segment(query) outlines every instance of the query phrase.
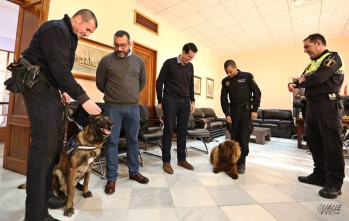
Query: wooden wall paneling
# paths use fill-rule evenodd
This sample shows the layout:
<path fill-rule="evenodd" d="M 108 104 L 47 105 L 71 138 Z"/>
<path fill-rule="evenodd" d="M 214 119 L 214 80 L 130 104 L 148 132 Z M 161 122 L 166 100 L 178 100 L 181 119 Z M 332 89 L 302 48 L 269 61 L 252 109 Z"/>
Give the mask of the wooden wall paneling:
<path fill-rule="evenodd" d="M 155 96 L 156 72 L 157 51 L 154 50 L 139 43 L 135 42 L 133 42 L 133 52 L 141 57 L 144 61 L 147 75 L 147 79 L 145 87 L 142 91 L 140 95 L 140 103 L 148 106 L 148 109 L 151 117 L 155 116 L 153 105 L 155 105 Z"/>

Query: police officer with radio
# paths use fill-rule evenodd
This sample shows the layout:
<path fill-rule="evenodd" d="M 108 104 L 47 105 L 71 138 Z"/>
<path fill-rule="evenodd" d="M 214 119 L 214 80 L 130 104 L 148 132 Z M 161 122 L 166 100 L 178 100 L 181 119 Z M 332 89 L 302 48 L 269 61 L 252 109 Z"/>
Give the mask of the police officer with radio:
<path fill-rule="evenodd" d="M 339 93 L 344 77 L 344 66 L 340 57 L 337 52 L 331 52 L 326 49 L 326 39 L 320 34 L 312 34 L 303 40 L 304 46 L 304 52 L 308 54 L 311 60 L 299 79 L 288 84 L 289 91 L 292 92 L 298 88 L 305 88 L 305 96 L 308 101 L 305 120 L 306 124 L 307 144 L 312 155 L 314 163 L 313 173 L 307 176 L 299 176 L 298 180 L 303 183 L 318 185 L 324 187 L 319 191 L 319 195 L 325 198 L 335 199 L 341 193 L 341 189 L 345 175 L 344 171 L 345 167 L 343 153 L 341 136 L 342 130 L 342 108 Z"/>
<path fill-rule="evenodd" d="M 224 64 L 224 68 L 227 75 L 229 75 L 222 80 L 221 99 L 221 106 L 226 118 L 231 136 L 231 140 L 239 142 L 241 149 L 241 156 L 237 164 L 239 174 L 244 174 L 246 167 L 245 165 L 247 156 L 249 152 L 249 139 L 252 132 L 252 120 L 257 119 L 257 111 L 260 105 L 261 97 L 261 91 L 256 83 L 252 74 L 247 72 L 243 72 L 238 69 L 236 63 L 232 60 L 227 60 Z"/>

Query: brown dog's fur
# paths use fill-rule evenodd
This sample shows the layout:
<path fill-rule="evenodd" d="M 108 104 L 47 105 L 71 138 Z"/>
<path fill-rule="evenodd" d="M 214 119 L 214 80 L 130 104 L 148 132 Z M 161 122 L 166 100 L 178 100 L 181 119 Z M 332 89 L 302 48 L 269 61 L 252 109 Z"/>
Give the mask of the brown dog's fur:
<path fill-rule="evenodd" d="M 239 159 L 241 154 L 241 150 L 238 142 L 233 141 L 229 140 L 226 140 L 218 145 L 218 146 L 213 147 L 210 154 L 210 161 L 213 166 L 213 172 L 216 173 L 223 171 L 229 176 L 233 179 L 238 179 L 237 164 L 238 159 Z"/>
<path fill-rule="evenodd" d="M 53 189 L 56 195 L 60 195 L 64 193 L 67 197 L 67 202 L 65 206 L 64 213 L 65 216 L 72 216 L 74 213 L 73 203 L 74 193 L 74 188 L 80 180 L 84 179 L 83 186 L 81 187 L 83 196 L 86 198 L 93 196 L 88 188 L 88 184 L 93 164 L 94 159 L 100 155 L 102 145 L 110 134 L 112 123 L 108 116 L 99 115 L 97 116 L 91 116 L 88 120 L 87 125 L 73 139 L 78 146 L 96 147 L 95 149 L 91 150 L 78 149 L 76 153 L 69 157 L 65 153 L 62 153 L 58 164 L 53 171 L 53 182 L 52 180 Z"/>

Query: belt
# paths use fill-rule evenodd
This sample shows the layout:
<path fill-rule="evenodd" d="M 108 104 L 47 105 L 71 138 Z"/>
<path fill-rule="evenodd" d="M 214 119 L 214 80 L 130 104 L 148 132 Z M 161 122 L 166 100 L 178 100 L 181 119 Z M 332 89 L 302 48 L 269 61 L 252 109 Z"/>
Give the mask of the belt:
<path fill-rule="evenodd" d="M 247 107 L 245 106 L 250 107 L 251 106 L 250 102 L 244 102 L 240 103 L 233 103 L 230 105 L 232 108 L 236 108 Z"/>
<path fill-rule="evenodd" d="M 311 97 L 307 97 L 307 100 L 310 102 L 314 102 L 322 100 L 336 100 L 340 98 L 340 96 L 337 92 L 335 93 L 324 94 L 316 95 Z"/>

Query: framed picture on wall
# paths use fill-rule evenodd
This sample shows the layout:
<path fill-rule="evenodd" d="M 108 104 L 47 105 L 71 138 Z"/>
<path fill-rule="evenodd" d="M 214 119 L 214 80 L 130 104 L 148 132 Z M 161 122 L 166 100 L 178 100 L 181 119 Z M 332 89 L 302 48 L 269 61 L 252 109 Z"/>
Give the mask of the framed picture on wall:
<path fill-rule="evenodd" d="M 198 95 L 202 94 L 201 93 L 201 77 L 195 76 L 194 77 L 194 93 Z"/>
<path fill-rule="evenodd" d="M 114 51 L 113 47 L 91 40 L 85 38 L 82 38 L 78 41 L 78 45 L 75 54 L 75 58 L 74 65 L 72 71 L 74 77 L 77 78 L 91 80 L 95 80 L 96 76 L 96 71 L 99 63 L 102 57 Z"/>
<path fill-rule="evenodd" d="M 208 78 L 207 76 L 206 81 L 206 97 L 211 98 L 215 97 L 214 96 L 214 79 Z"/>

